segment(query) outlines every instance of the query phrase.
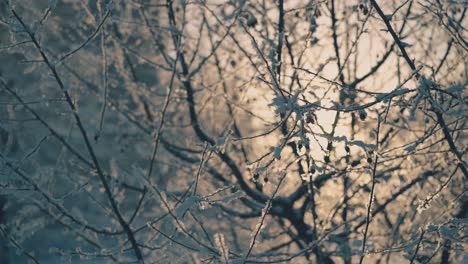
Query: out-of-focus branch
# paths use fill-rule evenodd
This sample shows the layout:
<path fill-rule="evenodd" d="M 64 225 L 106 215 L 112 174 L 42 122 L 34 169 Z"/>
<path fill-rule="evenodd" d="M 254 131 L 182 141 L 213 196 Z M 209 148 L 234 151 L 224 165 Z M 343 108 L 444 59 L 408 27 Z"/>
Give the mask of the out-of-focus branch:
<path fill-rule="evenodd" d="M 132 245 L 132 247 L 139 262 L 144 263 L 143 256 L 132 231 L 130 227 L 124 219 L 120 212 L 117 204 L 114 198 L 109 185 L 95 153 L 77 110 L 75 105 L 70 95 L 58 73 L 55 67 L 44 52 L 33 33 L 27 27 L 19 15 L 12 9 L 11 11 L 17 20 L 19 21 L 43 59 L 63 93 L 69 106 L 72 111 L 75 120 L 81 133 L 87 149 L 91 157 L 105 191 L 107 198 L 110 203 L 114 213 L 117 217 L 118 220 L 128 237 Z"/>

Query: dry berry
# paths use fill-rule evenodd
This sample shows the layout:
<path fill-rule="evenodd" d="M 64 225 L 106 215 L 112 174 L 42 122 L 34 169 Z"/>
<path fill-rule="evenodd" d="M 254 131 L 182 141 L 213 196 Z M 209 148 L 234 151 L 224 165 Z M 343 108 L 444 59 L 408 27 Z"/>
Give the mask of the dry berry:
<path fill-rule="evenodd" d="M 258 22 L 255 16 L 251 14 L 249 14 L 247 18 L 247 26 L 250 27 L 254 27 L 256 26 Z"/>
<path fill-rule="evenodd" d="M 310 113 L 306 115 L 306 123 L 310 124 L 314 124 L 315 122 L 313 117 L 312 114 L 310 114 Z"/>
<path fill-rule="evenodd" d="M 369 9 L 368 11 L 368 7 L 365 5 L 361 3 L 359 6 L 359 7 L 365 16 L 366 14 L 367 16 Z"/>
<path fill-rule="evenodd" d="M 259 174 L 258 173 L 254 173 L 253 178 L 256 180 L 260 179 L 259 178 Z"/>
<path fill-rule="evenodd" d="M 366 112 L 363 111 L 362 110 L 359 114 L 360 119 L 363 121 L 365 120 L 367 116 Z"/>

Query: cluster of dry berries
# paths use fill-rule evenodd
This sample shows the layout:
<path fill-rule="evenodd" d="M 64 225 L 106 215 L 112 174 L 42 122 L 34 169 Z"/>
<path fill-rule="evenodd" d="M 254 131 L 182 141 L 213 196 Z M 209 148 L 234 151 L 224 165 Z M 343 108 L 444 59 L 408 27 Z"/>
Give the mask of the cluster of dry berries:
<path fill-rule="evenodd" d="M 362 2 L 359 6 L 359 9 L 364 13 L 362 14 L 367 15 L 369 10 L 368 9 L 367 5 L 363 3 Z"/>
<path fill-rule="evenodd" d="M 311 113 L 307 113 L 305 120 L 307 124 L 315 124 L 315 120 L 312 114 Z"/>
<path fill-rule="evenodd" d="M 258 181 L 260 177 L 259 173 L 255 172 L 257 173 L 254 173 L 253 178 L 255 182 L 259 182 Z M 265 184 L 266 183 L 269 181 L 268 177 L 265 176 L 263 180 L 264 180 Z"/>
<path fill-rule="evenodd" d="M 373 151 L 371 150 L 369 151 L 368 152 L 368 156 L 367 161 L 368 163 L 372 163 L 373 159 L 372 160 Z"/>
<path fill-rule="evenodd" d="M 309 30 L 312 34 L 313 33 L 317 30 L 317 24 L 316 20 L 314 16 L 312 16 L 309 20 Z"/>

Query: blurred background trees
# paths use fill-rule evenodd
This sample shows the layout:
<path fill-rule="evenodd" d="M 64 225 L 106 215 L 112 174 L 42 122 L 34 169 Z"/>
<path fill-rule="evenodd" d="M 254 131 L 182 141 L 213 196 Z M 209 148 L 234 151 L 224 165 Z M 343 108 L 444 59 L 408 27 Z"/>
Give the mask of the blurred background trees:
<path fill-rule="evenodd" d="M 409 0 L 405 1 L 219 1 L 67 0 L 31 1 L 13 0 L 0 2 L 0 147 L 0 241 L 2 263 L 287 263 L 461 263 L 465 258 L 467 205 L 466 192 L 466 77 L 467 73 L 466 4 L 462 1 Z"/>

